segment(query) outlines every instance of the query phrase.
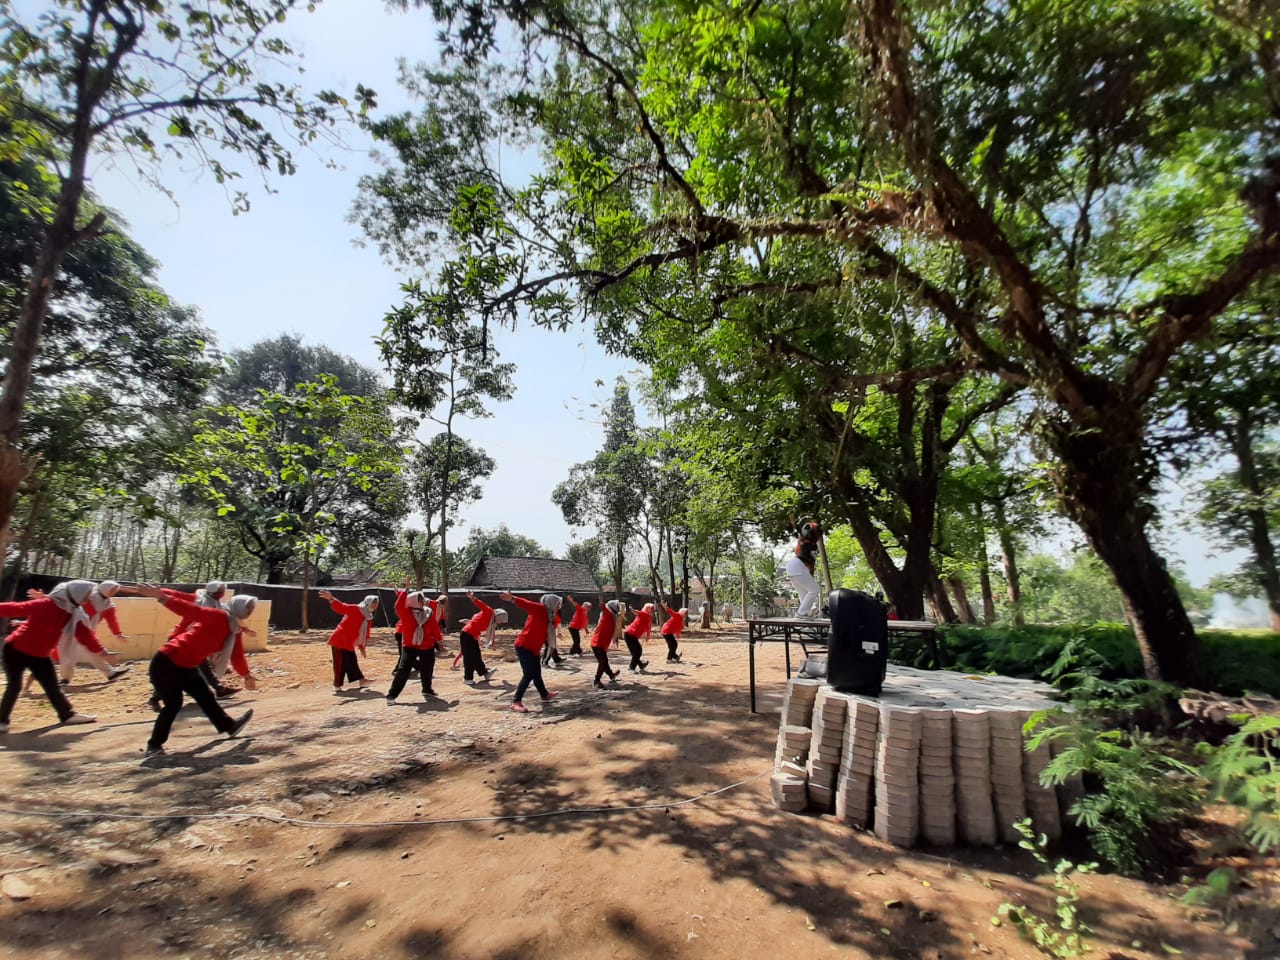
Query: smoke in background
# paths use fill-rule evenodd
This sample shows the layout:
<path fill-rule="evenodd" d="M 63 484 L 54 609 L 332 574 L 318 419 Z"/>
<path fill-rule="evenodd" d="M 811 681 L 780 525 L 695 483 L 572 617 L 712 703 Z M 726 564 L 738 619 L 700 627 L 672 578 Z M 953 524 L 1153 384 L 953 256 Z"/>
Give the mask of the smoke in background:
<path fill-rule="evenodd" d="M 1209 626 L 1227 629 L 1256 628 L 1267 628 L 1269 624 L 1268 608 L 1264 600 L 1260 598 L 1239 599 L 1223 593 L 1215 593 L 1209 617 Z"/>

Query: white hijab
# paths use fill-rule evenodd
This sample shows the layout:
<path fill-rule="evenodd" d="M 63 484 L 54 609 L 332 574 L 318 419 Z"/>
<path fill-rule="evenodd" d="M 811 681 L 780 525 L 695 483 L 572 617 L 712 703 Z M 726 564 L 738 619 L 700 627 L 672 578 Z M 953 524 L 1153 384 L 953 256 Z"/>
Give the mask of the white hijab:
<path fill-rule="evenodd" d="M 504 609 L 494 609 L 486 634 L 486 641 L 491 645 L 496 641 L 496 627 L 500 624 L 506 624 L 508 620 L 508 612 Z"/>
<path fill-rule="evenodd" d="M 423 626 L 432 616 L 432 612 L 426 601 L 424 591 L 415 591 L 407 595 L 406 603 L 412 614 L 416 626 L 411 641 L 408 641 L 409 645 L 416 646 L 421 643 L 424 635 Z"/>
<path fill-rule="evenodd" d="M 256 598 L 249 595 L 236 595 L 230 600 L 225 609 L 227 614 L 229 631 L 223 647 L 213 665 L 214 677 L 221 677 L 229 668 L 236 640 L 243 626 L 243 622 L 251 616 L 256 606 Z"/>
<path fill-rule="evenodd" d="M 87 615 L 87 622 L 91 629 L 95 629 L 107 610 L 116 606 L 112 598 L 119 592 L 120 584 L 111 580 L 104 580 L 94 587 L 86 602 L 94 608 L 94 614 Z"/>
<path fill-rule="evenodd" d="M 562 604 L 562 598 L 554 594 L 544 594 L 540 599 L 548 614 L 547 633 L 546 643 L 554 647 L 556 640 L 555 616 Z"/>
<path fill-rule="evenodd" d="M 56 585 L 47 595 L 47 599 L 53 601 L 57 607 L 70 615 L 62 629 L 59 641 L 59 645 L 72 641 L 77 625 L 82 624 L 88 626 L 89 620 L 81 606 L 92 592 L 95 585 L 89 580 L 71 580 Z"/>
<path fill-rule="evenodd" d="M 377 595 L 366 595 L 358 606 L 362 612 L 364 620 L 361 627 L 358 643 L 364 647 L 367 643 L 369 630 L 374 616 L 375 609 L 379 604 L 379 599 Z"/>
<path fill-rule="evenodd" d="M 203 590 L 197 592 L 196 603 L 201 606 L 213 608 L 219 608 L 223 606 L 222 599 L 225 595 L 227 590 L 227 583 L 220 581 L 209 581 Z"/>

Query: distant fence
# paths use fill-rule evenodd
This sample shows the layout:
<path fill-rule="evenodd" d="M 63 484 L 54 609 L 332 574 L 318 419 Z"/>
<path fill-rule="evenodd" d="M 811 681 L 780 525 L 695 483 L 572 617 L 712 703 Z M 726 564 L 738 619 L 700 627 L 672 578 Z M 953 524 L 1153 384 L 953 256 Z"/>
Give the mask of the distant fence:
<path fill-rule="evenodd" d="M 271 603 L 270 626 L 276 630 L 295 631 L 301 629 L 302 589 L 299 585 L 274 585 L 228 580 L 229 589 L 238 594 L 248 594 Z M 325 587 L 340 601 L 358 604 L 366 595 L 379 596 L 379 607 L 374 620 L 376 627 L 394 627 L 396 620 L 394 606 L 397 588 L 372 586 Z M 467 598 L 467 588 L 450 589 L 445 632 L 455 633 L 477 611 Z M 318 595 L 316 587 L 308 590 L 307 608 L 310 630 L 325 631 L 335 627 L 338 619 L 327 602 Z M 488 605 L 507 609 L 509 616 L 507 628 L 518 628 L 524 625 L 526 616 L 522 608 L 499 600 L 500 589 L 484 588 L 471 591 Z M 33 574 L 20 578 L 17 599 L 25 599 L 26 590 L 33 587 L 46 591 L 69 578 Z M 602 602 L 613 598 L 613 594 L 584 596 L 575 594 L 578 604 L 589 599 L 593 605 L 590 622 L 594 627 Z M 634 610 L 646 602 L 654 601 L 653 597 L 627 592 L 622 597 Z M 162 584 L 166 587 L 191 593 L 204 587 L 204 582 L 197 584 Z M 512 593 L 537 602 L 546 591 L 519 590 Z M 562 622 L 567 623 L 571 610 L 566 600 L 561 612 Z M 661 608 L 655 616 L 655 627 L 659 626 L 665 613 Z M 673 595 L 669 604 L 675 609 L 679 598 Z M 440 591 L 424 588 L 429 596 L 436 596 Z M 690 619 L 696 618 L 697 610 L 691 612 Z"/>

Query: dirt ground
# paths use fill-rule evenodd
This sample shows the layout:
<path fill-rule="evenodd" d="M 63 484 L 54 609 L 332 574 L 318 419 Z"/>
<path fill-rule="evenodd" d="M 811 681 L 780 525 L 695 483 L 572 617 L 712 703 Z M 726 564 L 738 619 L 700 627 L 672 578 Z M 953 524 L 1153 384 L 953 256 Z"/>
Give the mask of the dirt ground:
<path fill-rule="evenodd" d="M 590 655 L 546 674 L 561 697 L 544 709 L 531 691 L 527 716 L 506 709 L 519 672 L 505 634 L 491 686 L 467 687 L 445 658 L 436 669 L 438 699 L 424 703 L 415 680 L 392 708 L 382 696 L 395 659 L 391 635 L 376 635 L 364 668 L 377 681 L 371 691 L 333 694 L 326 634 L 273 636 L 269 651 L 251 657 L 263 685 L 228 704 L 233 713 L 252 705 L 255 716 L 239 739 L 218 737 L 199 712 L 184 708 L 164 759 L 141 761 L 151 722 L 144 663 L 115 685 L 82 671 L 69 692 L 76 707 L 100 717 L 95 726 L 59 727 L 42 695 L 20 698 L 9 734 L 0 741 L 0 891 L 0 955 L 30 958 L 212 957 L 217 958 L 470 958 L 1039 957 L 1011 926 L 991 922 L 1002 902 L 1023 903 L 1052 919 L 1051 882 L 1018 850 L 899 850 L 824 816 L 782 814 L 771 805 L 768 786 L 784 677 L 782 647 L 760 648 L 761 713 L 748 712 L 746 634 L 725 626 L 686 636 L 684 663 L 667 667 L 656 643 L 647 675 L 627 674 L 617 690 L 594 691 Z M 1220 909 L 1190 908 L 1177 902 L 1185 887 L 1158 887 L 1106 876 L 1084 878 L 1082 909 L 1095 957 L 1280 957 L 1280 862 L 1240 864 L 1249 887 Z"/>

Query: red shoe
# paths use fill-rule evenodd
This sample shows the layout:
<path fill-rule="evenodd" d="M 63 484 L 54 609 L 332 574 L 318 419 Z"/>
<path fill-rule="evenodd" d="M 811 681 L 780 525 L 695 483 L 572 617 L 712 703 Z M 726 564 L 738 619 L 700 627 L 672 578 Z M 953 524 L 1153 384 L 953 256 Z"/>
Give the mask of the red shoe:
<path fill-rule="evenodd" d="M 524 713 L 528 712 L 528 708 L 519 701 L 513 701 L 510 706 L 510 710 L 516 712 Z"/>
<path fill-rule="evenodd" d="M 541 698 L 544 702 L 551 701 L 559 696 L 559 691 L 549 691 L 547 695 Z"/>

